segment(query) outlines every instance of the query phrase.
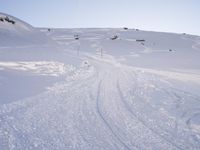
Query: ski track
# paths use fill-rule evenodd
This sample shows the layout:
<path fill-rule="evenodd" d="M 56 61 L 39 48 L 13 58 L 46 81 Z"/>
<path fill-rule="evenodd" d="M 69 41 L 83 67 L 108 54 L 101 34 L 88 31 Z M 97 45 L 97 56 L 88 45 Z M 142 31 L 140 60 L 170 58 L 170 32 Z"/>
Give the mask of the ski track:
<path fill-rule="evenodd" d="M 90 66 L 83 66 L 69 74 L 67 74 L 65 80 L 57 83 L 51 87 L 47 91 L 36 96 L 12 103 L 0 106 L 0 150 L 15 149 L 13 150 L 30 149 L 53 149 L 57 150 L 68 149 L 72 150 L 81 149 L 106 149 L 110 150 L 123 149 L 129 150 L 140 149 L 167 149 L 176 149 L 180 150 L 189 149 L 200 149 L 200 133 L 195 131 L 192 123 L 192 119 L 199 116 L 200 112 L 200 97 L 189 92 L 175 87 L 167 78 L 148 72 L 143 71 L 125 65 L 119 64 L 115 59 L 107 61 L 106 57 L 113 58 L 105 53 L 103 58 L 98 58 L 88 53 L 83 53 L 84 57 L 90 64 Z M 59 36 L 53 39 L 62 45 L 67 45 L 72 49 L 78 44 L 73 41 L 66 43 L 65 40 L 69 40 L 68 37 L 63 37 Z M 100 49 L 102 44 L 97 40 L 101 37 L 97 36 L 93 38 L 89 38 L 93 48 Z M 154 96 L 158 96 L 160 101 L 154 100 Z M 146 52 L 151 52 L 148 48 L 144 47 Z M 198 49 L 197 45 L 193 45 L 193 48 Z M 97 51 L 95 54 L 100 55 Z"/>
<path fill-rule="evenodd" d="M 155 125 L 151 127 L 151 124 L 148 125 L 147 121 L 146 124 L 144 121 L 144 120 L 148 120 L 149 117 L 153 117 L 151 116 L 150 116 L 145 119 L 145 115 L 147 115 L 147 113 L 145 114 L 134 114 L 134 112 L 138 112 L 137 111 L 133 109 L 137 107 L 135 107 L 129 103 L 126 102 L 123 97 L 122 91 L 127 91 L 124 89 L 125 90 L 120 90 L 120 88 L 119 89 L 119 93 L 121 93 L 121 96 L 124 103 L 127 107 L 127 109 L 131 112 L 136 116 L 138 115 L 142 120 L 144 124 L 154 132 L 173 145 L 179 149 L 189 149 L 192 147 L 197 147 L 198 150 L 199 146 L 199 139 L 194 145 L 189 144 L 188 146 L 176 139 L 172 140 L 168 140 L 171 139 L 172 139 L 176 136 L 174 134 L 173 136 L 173 131 L 171 128 L 170 131 L 166 125 L 166 127 L 159 123 L 159 120 L 156 121 L 158 121 L 156 126 Z M 184 106 L 180 105 L 183 103 L 184 105 L 184 98 L 186 98 L 185 102 L 187 99 L 188 95 L 182 93 L 181 95 L 180 92 L 180 91 L 176 89 L 176 90 L 167 87 L 163 88 L 154 84 L 154 87 L 165 93 L 166 94 L 162 94 L 170 98 L 173 102 L 177 113 L 179 113 L 179 108 L 180 110 L 184 109 Z M 187 135 L 189 135 L 185 137 L 189 137 L 193 136 L 190 132 L 188 133 L 187 129 L 184 129 L 185 128 L 182 124 L 182 121 L 180 121 L 178 118 L 175 123 L 175 128 L 173 128 L 177 130 L 178 126 L 183 127 L 180 129 L 183 129 L 181 132 Z M 153 110 L 151 111 L 157 113 L 155 112 L 159 109 L 156 110 L 155 105 L 154 106 L 149 105 L 150 103 L 148 104 L 148 108 L 150 108 Z M 169 116 L 164 116 L 161 113 L 159 117 L 164 118 L 165 118 Z M 171 133 L 167 136 L 168 135 L 161 135 L 162 133 L 166 133 Z M 143 98 L 139 100 L 144 102 L 142 103 L 146 103 L 143 99 Z M 189 98 L 189 100 L 197 101 L 194 99 Z M 136 85 L 134 85 L 133 88 L 133 89 L 138 86 Z M 156 114 L 154 114 L 154 119 L 156 119 Z M 162 122 L 169 122 L 166 120 Z M 157 81 L 156 83 L 158 83 L 158 81 L 159 80 L 154 80 Z M 130 79 L 127 80 L 129 83 Z M 181 146 L 178 146 L 178 142 L 179 144 Z M 117 86 L 120 87 L 120 84 Z M 159 128 L 154 128 L 157 127 L 158 127 L 159 125 Z M 186 110 L 189 108 L 185 108 Z M 138 84 L 141 85 L 142 83 Z M 181 122 L 181 125 L 180 124 L 179 122 Z M 134 79 L 134 78 L 132 79 L 133 81 Z M 188 125 L 187 122 L 186 125 Z M 137 103 L 139 102 L 134 102 Z M 132 106 L 132 110 L 131 108 Z M 137 110 L 139 111 L 141 110 Z M 168 115 L 170 115 L 169 113 Z M 179 138 L 181 138 L 180 136 Z M 186 138 L 185 140 L 187 140 Z M 130 88 L 131 90 L 131 87 Z M 145 90 L 144 91 L 145 93 Z M 144 98 L 145 100 L 145 97 Z M 166 132 L 163 132 L 164 131 Z M 182 147 L 184 148 L 181 148 Z"/>
<path fill-rule="evenodd" d="M 101 81 L 98 86 L 98 89 L 96 101 L 97 105 L 96 103 L 97 111 L 100 117 L 103 121 L 105 125 L 109 128 L 110 131 L 116 138 L 126 149 L 130 150 L 130 149 L 118 136 L 113 130 L 111 125 L 108 123 L 106 119 L 102 113 L 100 109 L 100 100 L 99 95 L 100 97 L 100 93 Z"/>
<path fill-rule="evenodd" d="M 134 117 L 138 119 L 138 121 L 142 123 L 144 126 L 155 134 L 159 136 L 159 137 L 163 139 L 178 149 L 184 150 L 172 142 L 170 141 L 160 134 L 147 125 L 144 121 L 137 116 L 127 103 L 124 99 L 122 92 L 120 88 L 119 83 L 117 83 L 117 86 L 119 93 L 121 99 L 127 109 Z"/>
<path fill-rule="evenodd" d="M 131 90 L 145 88 L 145 85 L 153 84 L 155 89 L 158 89 L 165 94 L 165 96 L 172 100 L 177 110 L 182 106 L 181 101 L 185 100 L 181 97 L 191 97 L 192 95 L 182 91 L 167 87 L 161 87 L 153 83 L 156 77 L 151 79 L 145 78 L 142 77 L 148 77 L 143 73 L 139 73 L 122 66 L 119 67 L 105 62 L 99 62 L 99 60 L 91 60 L 91 63 L 95 69 L 85 68 L 72 75 L 72 81 L 69 76 L 62 83 L 58 83 L 47 92 L 33 98 L 1 107 L 0 116 L 1 125 L 0 126 L 0 136 L 3 142 L 1 146 L 4 149 L 38 148 L 45 149 L 102 149 L 162 149 L 199 149 L 199 140 L 194 133 L 185 130 L 182 122 L 175 121 L 175 127 L 171 129 L 157 120 L 156 111 L 153 105 L 149 105 L 145 99 L 136 100 L 134 106 L 129 99 L 125 98 L 124 94 Z M 50 121 L 50 126 L 46 129 L 51 131 L 48 139 L 43 131 L 37 127 L 33 130 L 28 126 L 26 130 L 26 125 L 35 124 L 38 119 L 42 121 L 37 122 L 44 130 L 46 121 Z M 189 130 L 192 131 L 190 124 L 190 119 L 198 113 L 189 117 L 185 123 Z M 194 141 L 189 140 L 191 144 L 183 142 L 187 139 L 183 136 L 189 134 Z M 140 110 L 145 107 L 153 111 L 149 115 Z M 56 128 L 56 125 L 63 129 L 63 135 L 59 138 L 59 133 Z M 35 143 L 34 138 L 37 134 L 42 140 L 34 145 L 30 143 Z M 75 140 L 74 141 L 64 140 L 67 133 L 74 137 L 67 137 Z M 133 129 L 125 127 L 128 123 L 131 127 L 135 126 Z M 153 122 L 148 122 L 148 117 L 153 118 Z M 33 132 L 33 135 L 27 137 L 28 132 Z M 139 137 L 138 129 L 144 135 Z M 54 136 L 59 139 L 55 145 Z M 167 118 L 163 118 L 166 124 L 169 120 Z M 182 130 L 183 135 L 174 136 L 175 133 L 179 135 Z M 63 118 L 66 113 L 69 118 Z M 137 96 L 136 90 L 134 95 L 128 97 Z M 122 85 L 129 87 L 122 89 Z M 56 117 L 51 118 L 53 112 Z M 193 100 L 199 103 L 194 96 Z M 6 144 L 8 139 L 11 144 Z M 46 106 L 48 110 L 41 110 L 45 108 Z M 53 144 L 43 144 L 47 142 Z M 100 130 L 101 134 L 95 129 Z M 65 105 L 61 107 L 60 103 Z M 66 130 L 67 126 L 71 128 Z M 160 116 L 165 117 L 162 113 Z M 157 125 L 153 124 L 157 121 Z M 51 125 L 55 126 L 52 129 Z M 183 127 L 183 130 L 178 128 Z M 65 114 L 60 115 L 61 112 Z M 19 120 L 19 118 L 24 118 Z M 179 129 L 180 131 L 175 131 Z"/>

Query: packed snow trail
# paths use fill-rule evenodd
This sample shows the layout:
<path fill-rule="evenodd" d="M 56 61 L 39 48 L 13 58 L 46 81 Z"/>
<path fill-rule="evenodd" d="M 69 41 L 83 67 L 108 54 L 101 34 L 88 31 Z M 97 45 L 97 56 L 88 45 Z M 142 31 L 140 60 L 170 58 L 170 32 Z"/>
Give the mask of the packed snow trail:
<path fill-rule="evenodd" d="M 199 97 L 194 98 L 187 94 L 173 88 L 164 77 L 157 79 L 157 75 L 139 72 L 133 68 L 118 64 L 115 61 L 111 62 L 101 59 L 94 59 L 88 58 L 89 65 L 84 66 L 71 75 L 66 77 L 65 81 L 56 84 L 46 92 L 40 95 L 21 101 L 1 106 L 0 111 L 0 146 L 2 150 L 11 149 L 200 149 L 200 140 L 198 135 L 190 124 L 192 118 L 198 115 L 199 109 L 195 110 L 189 114 L 184 116 L 183 112 L 187 111 L 189 103 L 193 102 L 192 108 L 199 105 L 200 101 Z M 157 95 L 161 100 L 154 101 L 153 97 Z"/>
<path fill-rule="evenodd" d="M 61 150 L 65 149 L 74 150 L 98 150 L 102 149 L 109 150 L 123 150 L 146 149 L 158 150 L 162 149 L 189 150 L 200 150 L 200 98 L 199 91 L 200 87 L 199 37 L 190 35 L 141 31 L 132 29 L 124 31 L 124 29 L 40 29 L 43 33 L 37 29 L 13 17 L 8 17 L 16 21 L 16 25 L 5 22 L 0 22 L 0 33 L 7 33 L 0 36 L 0 142 L 0 150 L 21 150 L 28 149 Z M 114 40 L 110 39 L 116 35 L 120 37 Z M 142 39 L 146 40 L 142 43 L 137 41 Z M 79 40 L 75 39 L 78 34 Z"/>

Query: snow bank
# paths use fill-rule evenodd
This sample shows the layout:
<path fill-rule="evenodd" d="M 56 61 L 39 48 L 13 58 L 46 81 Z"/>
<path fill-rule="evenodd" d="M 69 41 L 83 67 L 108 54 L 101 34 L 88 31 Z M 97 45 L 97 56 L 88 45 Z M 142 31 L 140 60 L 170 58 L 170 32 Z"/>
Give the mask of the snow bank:
<path fill-rule="evenodd" d="M 73 70 L 74 68 L 72 66 L 63 64 L 64 63 L 49 61 L 51 62 L 43 61 L 39 61 L 33 62 L 35 61 L 32 61 L 28 62 L 0 62 L 0 70 L 9 69 L 11 69 L 21 71 L 27 71 L 25 72 L 33 73 L 39 75 L 56 76 L 64 75 L 64 74 Z"/>

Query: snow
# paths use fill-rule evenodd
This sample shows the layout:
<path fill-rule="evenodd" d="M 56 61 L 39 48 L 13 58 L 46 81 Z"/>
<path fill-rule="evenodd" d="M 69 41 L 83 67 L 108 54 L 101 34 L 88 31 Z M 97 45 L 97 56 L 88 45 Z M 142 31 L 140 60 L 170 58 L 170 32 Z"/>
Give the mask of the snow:
<path fill-rule="evenodd" d="M 74 69 L 73 68 L 72 66 L 65 66 L 65 64 L 57 62 L 48 62 L 44 61 L 40 62 L 38 61 L 34 62 L 30 61 L 31 62 L 0 62 L 0 68 L 1 70 L 10 69 L 21 71 L 25 71 L 30 72 L 35 74 L 44 75 L 53 76 L 57 76 L 62 75 L 66 73 L 66 71 L 70 71 Z"/>
<path fill-rule="evenodd" d="M 14 17 L 9 17 L 16 21 L 16 25 L 0 22 L 0 120 L 0 149 L 4 150 L 11 149 L 17 150 L 34 149 L 112 149 L 154 149 L 192 149 L 200 149 L 200 67 L 199 59 L 200 55 L 200 37 L 194 35 L 151 32 L 132 29 L 125 30 L 121 29 L 57 29 L 35 28 Z M 114 40 L 110 40 L 115 34 L 120 38 Z M 74 39 L 74 35 L 80 35 L 78 40 Z M 136 41 L 142 39 L 146 40 L 142 42 Z M 9 16 L 1 13 L 1 16 Z"/>
<path fill-rule="evenodd" d="M 10 23 L 4 20 L 3 23 L 1 20 L 0 23 L 0 43 L 0 47 L 4 48 L 5 47 L 11 47 L 15 46 L 19 47 L 20 46 L 24 47 L 32 45 L 43 45 L 48 44 L 52 45 L 53 41 L 48 38 L 42 33 L 30 25 L 12 16 L 6 14 L 0 13 L 0 18 L 4 18 L 3 19 L 7 17 L 11 20 L 15 21 L 15 24 Z M 27 38 L 28 37 L 30 38 Z"/>

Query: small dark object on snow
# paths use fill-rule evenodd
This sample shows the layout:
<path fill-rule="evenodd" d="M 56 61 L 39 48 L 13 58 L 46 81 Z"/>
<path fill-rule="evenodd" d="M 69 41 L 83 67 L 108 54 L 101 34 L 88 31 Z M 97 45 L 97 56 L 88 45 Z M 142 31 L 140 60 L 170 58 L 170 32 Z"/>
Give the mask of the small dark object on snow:
<path fill-rule="evenodd" d="M 136 31 L 139 31 L 139 29 L 136 29 Z"/>
<path fill-rule="evenodd" d="M 49 27 L 48 31 L 50 32 L 51 30 Z"/>
<path fill-rule="evenodd" d="M 169 49 L 170 53 L 172 50 L 173 49 Z"/>
<path fill-rule="evenodd" d="M 118 36 L 116 35 L 112 37 L 109 39 L 114 40 L 118 38 Z"/>
<path fill-rule="evenodd" d="M 8 22 L 9 22 L 9 18 L 6 16 L 4 19 Z"/>
<path fill-rule="evenodd" d="M 3 19 L 10 23 L 15 24 L 15 21 L 11 20 L 7 17 L 7 16 Z"/>
<path fill-rule="evenodd" d="M 126 27 L 124 27 L 124 30 L 128 30 L 128 28 Z"/>
<path fill-rule="evenodd" d="M 145 42 L 145 40 L 143 39 L 137 39 L 136 42 Z"/>
<path fill-rule="evenodd" d="M 183 35 L 186 35 L 186 33 L 183 33 Z"/>
<path fill-rule="evenodd" d="M 0 18 L 0 21 L 4 22 L 4 19 L 2 18 Z"/>
<path fill-rule="evenodd" d="M 10 19 L 10 23 L 15 24 L 15 21 L 11 20 Z"/>
<path fill-rule="evenodd" d="M 74 35 L 75 40 L 78 40 L 79 39 L 79 35 Z"/>

